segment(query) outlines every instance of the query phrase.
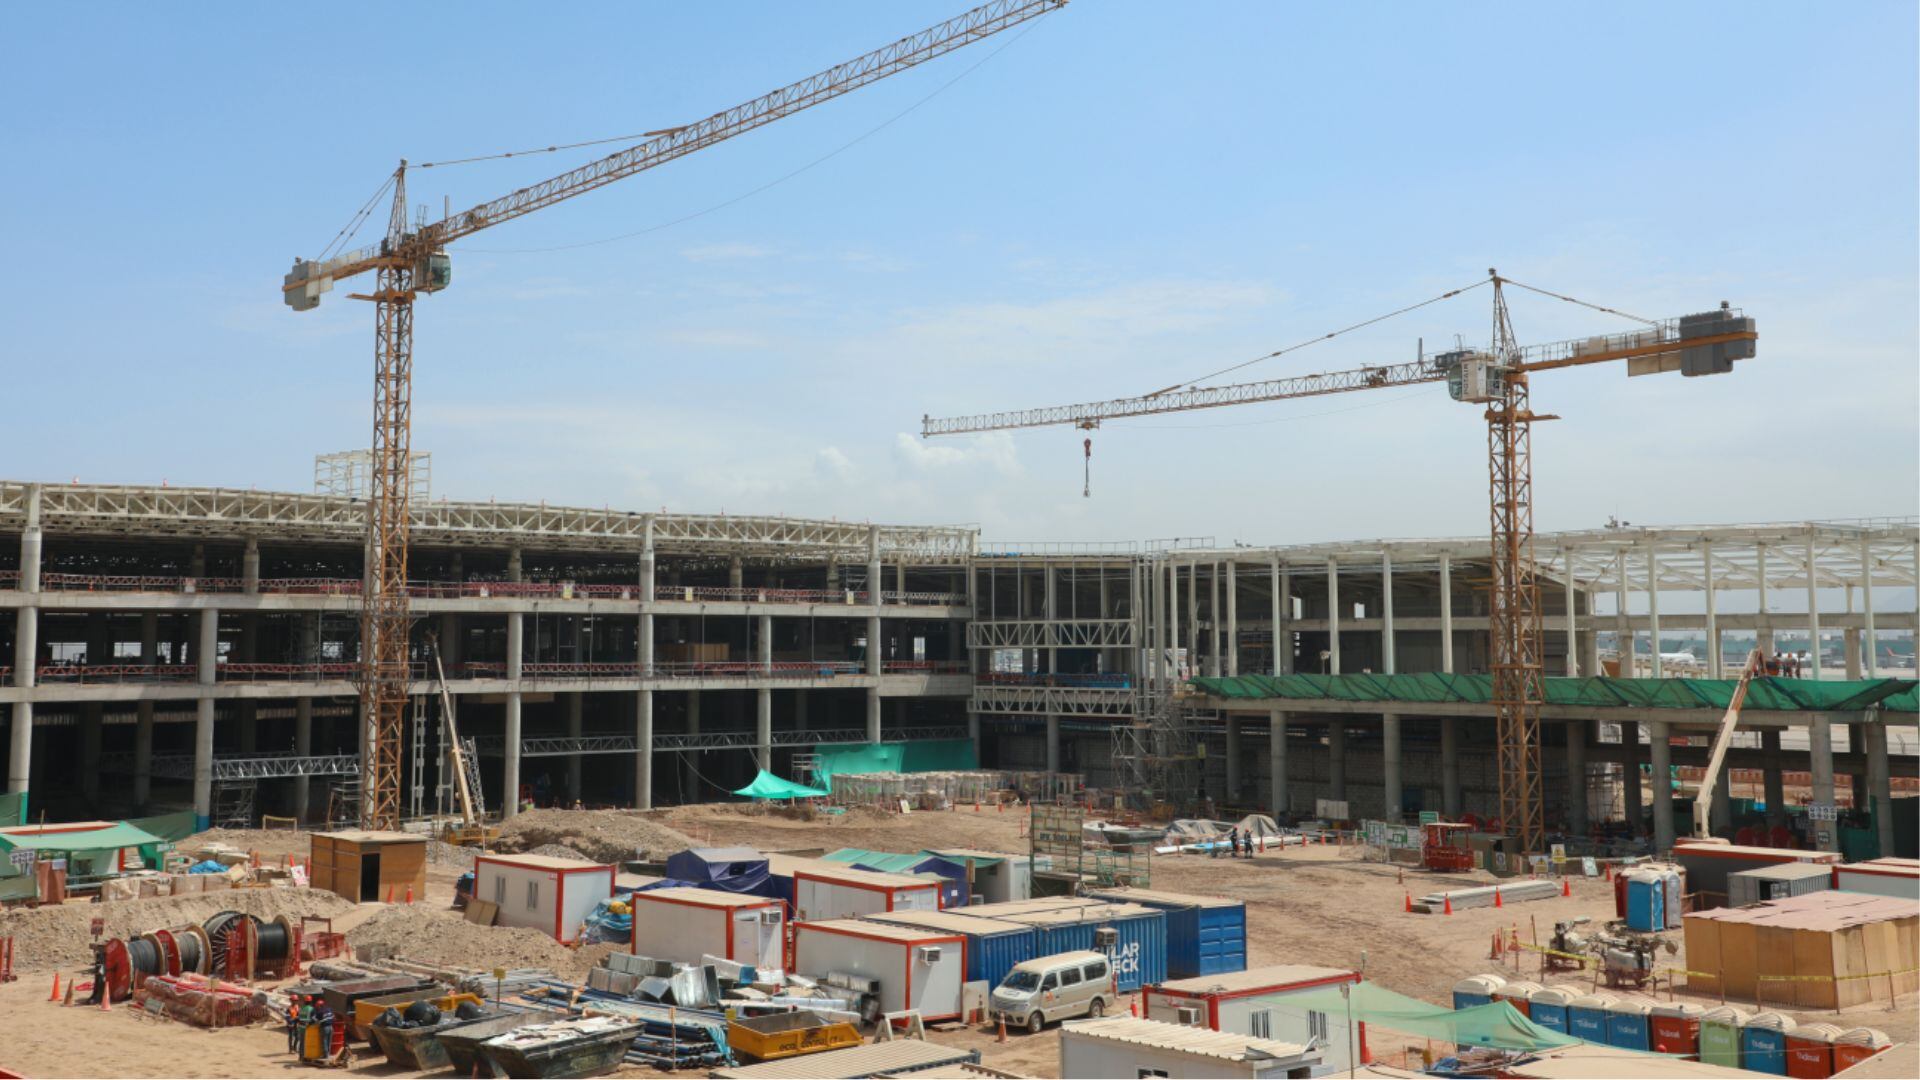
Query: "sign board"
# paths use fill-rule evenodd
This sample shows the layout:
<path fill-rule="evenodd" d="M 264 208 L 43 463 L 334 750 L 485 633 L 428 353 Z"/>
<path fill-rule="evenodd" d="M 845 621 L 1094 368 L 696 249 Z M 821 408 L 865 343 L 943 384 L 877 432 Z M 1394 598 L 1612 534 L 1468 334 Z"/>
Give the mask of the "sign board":
<path fill-rule="evenodd" d="M 1567 859 L 1566 847 L 1564 843 L 1555 843 L 1550 846 L 1551 862 L 1556 865 L 1564 863 Z"/>
<path fill-rule="evenodd" d="M 1343 821 L 1349 819 L 1349 802 L 1345 800 L 1315 799 L 1315 815 L 1322 819 L 1332 821 Z"/>
<path fill-rule="evenodd" d="M 1363 822 L 1362 828 L 1364 841 L 1371 846 L 1402 850 L 1419 850 L 1422 846 L 1422 834 L 1418 827 L 1370 820 Z"/>
<path fill-rule="evenodd" d="M 1548 868 L 1548 860 L 1547 856 L 1535 854 L 1528 856 L 1528 861 L 1531 871 L 1535 874 L 1545 872 Z"/>
<path fill-rule="evenodd" d="M 16 870 L 23 873 L 30 872 L 36 859 L 36 853 L 34 849 L 28 848 L 16 848 L 9 853 L 9 860 Z"/>
<path fill-rule="evenodd" d="M 1826 804 L 1817 803 L 1808 805 L 1808 816 L 1810 821 L 1838 821 L 1838 807 L 1834 804 Z"/>
<path fill-rule="evenodd" d="M 1492 871 L 1496 873 L 1504 873 L 1507 868 L 1507 854 L 1503 851 L 1496 850 L 1491 853 L 1493 861 Z"/>
<path fill-rule="evenodd" d="M 304 888 L 309 886 L 309 876 L 306 867 L 296 861 L 289 870 L 291 880 L 294 886 Z"/>
<path fill-rule="evenodd" d="M 1420 825 L 1434 824 L 1440 822 L 1440 816 L 1438 811 L 1420 811 L 1418 821 Z"/>
<path fill-rule="evenodd" d="M 1588 856 L 1581 859 L 1583 875 L 1590 878 L 1598 876 L 1599 871 L 1594 857 Z"/>

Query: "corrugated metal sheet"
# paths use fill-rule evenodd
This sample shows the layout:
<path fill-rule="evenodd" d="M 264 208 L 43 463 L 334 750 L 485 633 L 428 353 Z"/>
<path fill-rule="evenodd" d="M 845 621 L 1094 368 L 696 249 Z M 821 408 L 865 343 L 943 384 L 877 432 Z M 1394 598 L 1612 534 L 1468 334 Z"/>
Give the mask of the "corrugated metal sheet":
<path fill-rule="evenodd" d="M 1167 967 L 1169 978 L 1183 978 L 1244 971 L 1247 961 L 1245 902 L 1218 897 L 1198 896 L 1152 890 L 1126 888 L 1095 891 L 1089 895 L 1124 903 L 1131 903 L 1164 911 L 1167 919 Z"/>
<path fill-rule="evenodd" d="M 1791 863 L 1728 874 L 1728 904 L 1735 907 L 1831 889 L 1833 881 L 1833 868 L 1823 865 Z"/>
<path fill-rule="evenodd" d="M 1012 916 L 1009 920 L 1034 926 L 1037 933 L 1036 955 L 1041 956 L 1080 950 L 1096 950 L 1094 930 L 1108 925 L 1115 929 L 1119 938 L 1112 954 L 1119 989 L 1124 992 L 1136 991 L 1143 986 L 1167 979 L 1167 920 L 1165 912 L 1137 905 L 1108 905 L 1090 908 L 1074 908 Z"/>
<path fill-rule="evenodd" d="M 854 1080 L 885 1072 L 906 1072 L 962 1062 L 979 1062 L 979 1052 L 955 1049 L 920 1040 L 897 1040 L 799 1056 L 742 1067 L 717 1069 L 709 1073 L 711 1077 L 744 1080 Z"/>

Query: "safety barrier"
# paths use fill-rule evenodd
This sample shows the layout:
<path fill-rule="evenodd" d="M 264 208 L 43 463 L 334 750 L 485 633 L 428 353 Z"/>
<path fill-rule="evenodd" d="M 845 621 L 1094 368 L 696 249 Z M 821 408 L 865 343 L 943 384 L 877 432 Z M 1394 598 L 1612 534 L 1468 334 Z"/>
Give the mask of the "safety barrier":
<path fill-rule="evenodd" d="M 58 683 L 81 684 L 138 682 L 192 681 L 197 678 L 198 668 L 192 664 L 169 665 L 129 664 L 96 665 L 61 663 L 40 664 L 36 670 L 36 678 L 41 684 Z"/>
<path fill-rule="evenodd" d="M 457 581 L 410 581 L 406 592 L 414 598 L 507 598 L 644 600 L 646 591 L 638 582 L 625 584 L 475 580 Z M 227 577 L 108 575 L 42 573 L 41 589 L 52 591 L 71 591 L 234 594 L 246 592 L 244 579 Z M 656 586 L 654 598 L 661 601 L 863 605 L 873 602 L 870 591 L 716 586 Z M 314 577 L 260 578 L 254 590 L 261 594 L 355 596 L 362 594 L 365 584 L 359 579 Z M 967 603 L 963 593 L 883 591 L 882 604 L 902 606 L 955 606 Z M 0 589 L 20 587 L 20 570 L 0 571 Z"/>
<path fill-rule="evenodd" d="M 970 670 L 966 661 L 883 661 L 882 667 L 883 673 L 924 673 L 965 674 Z"/>
<path fill-rule="evenodd" d="M 738 677 L 812 678 L 863 673 L 862 665 L 852 661 L 777 661 L 769 663 L 750 661 L 695 661 L 691 662 L 656 662 L 648 672 L 637 662 L 592 663 L 528 662 L 521 665 L 521 678 L 715 678 Z M 508 666 L 501 662 L 470 662 L 456 668 L 469 679 L 506 679 Z"/>
<path fill-rule="evenodd" d="M 363 589 L 363 582 L 358 579 L 308 577 L 300 578 L 261 579 L 258 584 L 258 592 L 265 594 L 309 595 L 359 595 Z"/>
<path fill-rule="evenodd" d="M 356 677 L 362 668 L 358 663 L 346 662 L 300 664 L 247 662 L 228 662 L 220 665 L 217 671 L 217 678 L 222 681 L 250 681 L 350 679 Z"/>
<path fill-rule="evenodd" d="M 993 672 L 976 675 L 977 681 L 985 685 L 1030 686 L 1068 688 L 1131 689 L 1131 676 L 1121 673 L 1060 674 Z"/>
<path fill-rule="evenodd" d="M 48 591 L 156 592 L 179 593 L 238 593 L 244 589 L 240 578 L 118 575 L 97 575 L 58 573 L 42 573 L 41 588 Z"/>

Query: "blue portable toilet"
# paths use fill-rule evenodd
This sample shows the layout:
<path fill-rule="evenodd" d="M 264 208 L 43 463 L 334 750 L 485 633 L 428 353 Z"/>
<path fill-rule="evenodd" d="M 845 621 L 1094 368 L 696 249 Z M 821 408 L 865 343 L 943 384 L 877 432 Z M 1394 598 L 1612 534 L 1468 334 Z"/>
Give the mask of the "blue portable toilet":
<path fill-rule="evenodd" d="M 901 926 L 960 934 L 966 939 L 967 981 L 985 981 L 990 989 L 999 986 L 1013 967 L 1038 955 L 1038 935 L 1033 927 L 1003 920 L 987 919 L 959 912 L 937 911 L 897 911 L 869 914 L 867 920 Z"/>
<path fill-rule="evenodd" d="M 1096 930 L 1109 927 L 1115 930 L 1118 938 L 1111 951 L 1118 989 L 1125 993 L 1167 980 L 1166 916 L 1163 912 L 1137 904 L 1088 906 L 1008 914 L 1005 920 L 1033 927 L 1036 933 L 1036 957 L 1083 950 L 1106 951 L 1097 944 Z"/>
<path fill-rule="evenodd" d="M 1651 933 L 1666 930 L 1666 897 L 1667 875 L 1651 870 L 1628 871 L 1626 888 L 1627 900 L 1626 920 L 1630 929 Z"/>
<path fill-rule="evenodd" d="M 1552 986 L 1541 989 L 1531 996 L 1529 1019 L 1543 1027 L 1563 1034 L 1569 1032 L 1569 1005 L 1576 997 L 1581 996 L 1581 988 L 1570 989 L 1563 986 Z"/>
<path fill-rule="evenodd" d="M 1635 997 L 1623 997 L 1615 1002 L 1608 1014 L 1608 1045 L 1631 1050 L 1649 1051 L 1651 1046 L 1650 1025 L 1650 1014 L 1653 1003 L 1647 999 Z"/>
<path fill-rule="evenodd" d="M 1609 1015 L 1612 1007 L 1618 1000 L 1616 996 L 1608 993 L 1588 993 L 1574 998 L 1568 1005 L 1568 1034 L 1595 1044 L 1606 1045 L 1608 1040 Z"/>
<path fill-rule="evenodd" d="M 1493 993 L 1504 986 L 1506 981 L 1503 976 L 1496 974 L 1485 974 L 1465 978 L 1455 984 L 1452 993 L 1453 1008 L 1458 1010 L 1491 1004 Z"/>
<path fill-rule="evenodd" d="M 1244 971 L 1247 966 L 1245 903 L 1237 900 L 1136 888 L 1117 888 L 1091 891 L 1088 895 L 1098 899 L 1141 905 L 1165 912 L 1167 930 L 1167 969 L 1170 978 L 1187 978 Z"/>
<path fill-rule="evenodd" d="M 1763 1011 L 1752 1016 L 1742 1030 L 1742 1068 L 1750 1071 L 1775 1075 L 1787 1075 L 1787 1038 L 1796 1027 L 1796 1021 L 1777 1012 Z"/>

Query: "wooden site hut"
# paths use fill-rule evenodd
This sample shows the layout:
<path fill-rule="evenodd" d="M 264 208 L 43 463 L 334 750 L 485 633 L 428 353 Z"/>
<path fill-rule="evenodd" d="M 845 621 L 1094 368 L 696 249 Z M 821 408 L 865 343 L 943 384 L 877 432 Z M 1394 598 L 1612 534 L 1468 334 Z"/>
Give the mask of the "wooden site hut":
<path fill-rule="evenodd" d="M 311 886 L 355 902 L 405 900 L 410 888 L 414 899 L 423 899 L 426 885 L 426 837 L 402 832 L 348 830 L 313 834 L 311 845 Z"/>

